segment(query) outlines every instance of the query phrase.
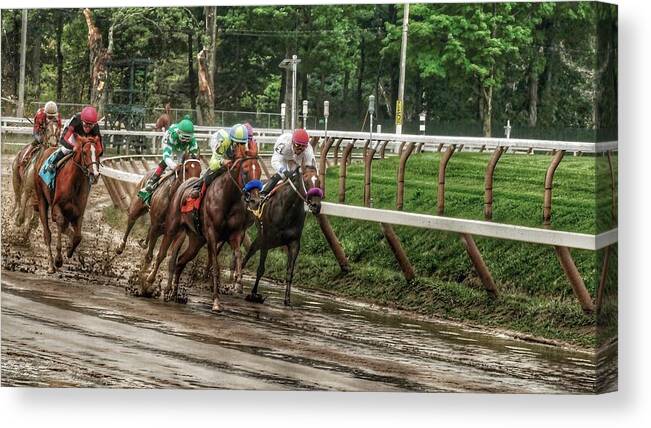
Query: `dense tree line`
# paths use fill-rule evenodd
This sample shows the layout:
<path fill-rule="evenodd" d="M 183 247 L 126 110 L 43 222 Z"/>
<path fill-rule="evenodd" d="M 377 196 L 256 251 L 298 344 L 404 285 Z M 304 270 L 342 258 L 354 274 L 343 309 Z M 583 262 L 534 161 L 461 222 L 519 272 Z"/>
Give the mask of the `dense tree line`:
<path fill-rule="evenodd" d="M 151 59 L 146 100 L 147 107 L 161 107 L 168 101 L 173 107 L 196 109 L 199 121 L 211 123 L 214 109 L 277 112 L 284 99 L 289 76 L 277 64 L 294 53 L 301 59 L 297 87 L 300 100 L 309 99 L 311 111 L 320 117 L 324 99 L 331 102 L 331 124 L 352 130 L 364 123 L 367 97 L 373 93 L 378 101 L 377 119 L 391 130 L 398 91 L 403 5 L 356 5 L 134 8 L 80 10 L 64 9 L 29 10 L 26 101 L 54 99 L 63 102 L 103 104 L 110 101 L 105 80 L 118 78 L 107 73 L 102 61 L 141 57 Z M 416 130 L 419 112 L 425 111 L 432 122 L 462 124 L 479 134 L 500 136 L 506 119 L 519 128 L 544 129 L 555 128 L 616 129 L 617 105 L 617 7 L 600 3 L 556 3 L 412 4 L 410 9 L 404 113 L 408 130 Z M 2 97 L 16 99 L 18 86 L 21 10 L 2 10 Z"/>

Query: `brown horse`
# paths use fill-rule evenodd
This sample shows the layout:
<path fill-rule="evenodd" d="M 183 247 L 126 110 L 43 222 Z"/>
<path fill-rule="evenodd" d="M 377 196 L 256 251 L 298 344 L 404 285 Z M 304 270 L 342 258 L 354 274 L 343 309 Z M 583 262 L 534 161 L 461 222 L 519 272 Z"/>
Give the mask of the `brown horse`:
<path fill-rule="evenodd" d="M 166 102 L 165 108 L 165 112 L 160 115 L 157 120 L 155 124 L 154 131 L 164 131 L 168 129 L 171 123 L 171 115 L 170 117 L 171 109 L 171 104 Z"/>
<path fill-rule="evenodd" d="M 143 274 L 146 271 L 153 257 L 153 252 L 159 237 L 163 234 L 164 224 L 168 208 L 173 195 L 181 183 L 187 179 L 200 177 L 201 171 L 201 162 L 197 159 L 189 159 L 186 154 L 183 159 L 183 163 L 178 166 L 176 170 L 169 173 L 161 178 L 159 184 L 152 195 L 149 208 L 137 195 L 132 197 L 128 212 L 128 224 L 122 242 L 116 250 L 116 254 L 122 254 L 126 244 L 128 237 L 137 220 L 149 210 L 150 224 L 145 242 L 148 248 L 142 269 Z M 138 185 L 137 189 L 144 187 L 146 183 L 154 172 L 154 169 L 145 175 Z"/>
<path fill-rule="evenodd" d="M 236 149 L 235 160 L 227 171 L 215 180 L 206 191 L 202 204 L 198 212 L 198 231 L 195 222 L 193 213 L 182 213 L 180 209 L 181 203 L 188 197 L 194 180 L 189 180 L 180 186 L 174 196 L 168 212 L 165 227 L 165 236 L 160 246 L 155 265 L 147 279 L 148 284 L 153 284 L 157 271 L 171 244 L 172 250 L 168 267 L 168 282 L 163 294 L 165 301 L 174 300 L 182 304 L 186 300 L 178 294 L 178 283 L 185 266 L 196 256 L 203 245 L 207 243 L 209 259 L 212 261 L 213 311 L 222 311 L 219 299 L 220 271 L 218 256 L 222 242 L 228 242 L 234 254 L 235 282 L 242 289 L 241 248 L 246 229 L 253 224 L 253 217 L 247 210 L 247 206 L 255 208 L 259 202 L 259 186 L 249 191 L 242 190 L 245 184 L 259 182 L 261 170 L 258 160 L 256 144 L 251 144 L 248 148 L 238 145 Z M 190 239 L 186 250 L 179 257 L 179 253 L 186 236 Z"/>
<path fill-rule="evenodd" d="M 28 239 L 36 216 L 35 210 L 37 203 L 34 191 L 34 164 L 45 148 L 50 147 L 56 147 L 60 134 L 56 121 L 50 119 L 46 126 L 43 142 L 35 147 L 31 143 L 22 148 L 12 162 L 12 181 L 15 197 L 14 201 L 15 225 L 21 228 L 21 235 Z"/>
<path fill-rule="evenodd" d="M 39 175 L 42 165 L 52 153 L 56 149 L 52 148 L 45 150 L 42 156 L 37 160 L 34 171 L 35 189 L 39 205 L 39 212 L 45 243 L 48 249 L 48 273 L 54 273 L 57 267 L 61 267 L 63 263 L 61 252 L 61 234 L 66 233 L 71 241 L 67 251 L 67 257 L 71 258 L 75 250 L 81 241 L 81 227 L 91 185 L 96 183 L 99 177 L 99 157 L 101 153 L 101 143 L 94 137 L 85 137 L 77 136 L 72 157 L 58 171 L 56 175 L 54 192 L 49 188 Z M 53 220 L 58 225 L 57 248 L 56 260 L 53 260 L 51 246 L 51 235 L 48 216 L 50 206 Z"/>
<path fill-rule="evenodd" d="M 258 232 L 256 238 L 249 248 L 243 262 L 243 268 L 253 255 L 260 249 L 260 256 L 255 283 L 246 300 L 258 303 L 262 303 L 265 299 L 257 292 L 259 282 L 265 271 L 265 264 L 268 251 L 278 247 L 287 247 L 287 262 L 286 285 L 284 304 L 289 307 L 292 278 L 295 265 L 300 249 L 300 243 L 306 214 L 305 205 L 315 214 L 320 213 L 322 194 L 317 169 L 306 165 L 301 176 L 301 168 L 297 168 L 287 180 L 273 192 L 268 200 L 256 214 L 256 226 Z"/>

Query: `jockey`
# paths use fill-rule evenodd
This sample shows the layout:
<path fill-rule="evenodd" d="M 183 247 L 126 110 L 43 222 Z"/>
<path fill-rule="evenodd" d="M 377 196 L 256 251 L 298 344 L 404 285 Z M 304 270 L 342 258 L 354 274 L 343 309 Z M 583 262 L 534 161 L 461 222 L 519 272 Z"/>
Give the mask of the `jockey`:
<path fill-rule="evenodd" d="M 53 153 L 52 158 L 48 167 L 49 172 L 54 173 L 56 168 L 56 164 L 66 155 L 72 152 L 76 144 L 76 136 L 91 137 L 97 137 L 101 148 L 98 154 L 98 159 L 103 151 L 100 129 L 98 123 L 98 115 L 96 109 L 91 106 L 85 106 L 81 112 L 75 115 L 66 123 L 64 132 L 61 136 L 59 143 L 60 147 Z"/>
<path fill-rule="evenodd" d="M 179 123 L 171 125 L 165 132 L 163 136 L 162 143 L 164 146 L 162 159 L 154 173 L 149 179 L 144 187 L 138 192 L 138 196 L 144 201 L 147 202 L 166 168 L 168 167 L 173 170 L 177 167 L 177 162 L 181 162 L 184 154 L 188 152 L 197 158 L 199 154 L 199 147 L 194 135 L 194 126 L 189 116 L 185 116 Z"/>
<path fill-rule="evenodd" d="M 297 129 L 292 133 L 286 133 L 281 135 L 276 142 L 271 160 L 271 164 L 276 172 L 265 184 L 261 192 L 262 197 L 266 198 L 273 188 L 284 178 L 289 176 L 293 167 L 303 164 L 317 167 L 317 165 L 313 150 L 309 142 L 309 134 L 303 129 Z"/>
<path fill-rule="evenodd" d="M 48 101 L 43 108 L 39 108 L 34 118 L 33 134 L 34 140 L 31 145 L 35 147 L 44 142 L 45 134 L 48 122 L 55 120 L 57 121 L 57 131 L 60 133 L 62 125 L 61 116 L 59 112 L 56 103 L 52 101 Z"/>
<path fill-rule="evenodd" d="M 206 189 L 218 177 L 228 170 L 234 159 L 235 155 L 234 144 L 246 144 L 250 138 L 246 125 L 236 124 L 228 130 L 224 129 L 220 129 L 211 136 L 210 145 L 212 152 L 212 156 L 209 162 L 209 169 L 205 172 L 201 178 L 194 183 L 192 192 L 190 196 L 191 199 L 197 199 L 200 195 L 202 185 L 205 181 Z"/>

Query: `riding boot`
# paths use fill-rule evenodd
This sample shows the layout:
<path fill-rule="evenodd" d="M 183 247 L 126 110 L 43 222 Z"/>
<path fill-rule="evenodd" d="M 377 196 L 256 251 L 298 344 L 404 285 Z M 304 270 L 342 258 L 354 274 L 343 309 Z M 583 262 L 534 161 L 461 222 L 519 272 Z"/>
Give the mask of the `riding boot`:
<path fill-rule="evenodd" d="M 280 173 L 277 173 L 271 177 L 265 184 L 262 189 L 260 193 L 263 199 L 266 199 L 268 195 L 283 177 L 282 177 Z"/>
<path fill-rule="evenodd" d="M 194 183 L 190 196 L 193 200 L 199 198 L 203 182 L 204 184 L 204 181 L 207 189 L 213 181 L 227 170 L 225 167 L 221 167 L 216 170 L 209 169 L 203 174 L 201 178 Z"/>
<path fill-rule="evenodd" d="M 160 180 L 161 176 L 154 173 L 149 179 L 144 187 L 138 192 L 138 196 L 147 204 L 155 187 L 159 180 Z"/>
<path fill-rule="evenodd" d="M 56 172 L 56 166 L 57 164 L 65 155 L 62 149 L 60 148 L 59 148 L 53 153 L 51 162 L 50 162 L 48 167 L 48 171 L 53 174 Z"/>

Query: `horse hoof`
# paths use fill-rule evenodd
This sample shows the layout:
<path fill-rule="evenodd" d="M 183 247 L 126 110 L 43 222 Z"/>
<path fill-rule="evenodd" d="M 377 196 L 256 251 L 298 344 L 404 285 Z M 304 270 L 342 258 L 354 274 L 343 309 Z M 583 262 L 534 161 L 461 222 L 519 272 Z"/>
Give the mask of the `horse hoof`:
<path fill-rule="evenodd" d="M 189 298 L 185 295 L 181 296 L 177 296 L 175 300 L 177 302 L 175 303 L 183 304 L 187 304 L 188 299 Z"/>
<path fill-rule="evenodd" d="M 220 303 L 216 301 L 213 302 L 212 311 L 215 312 L 222 312 L 222 307 Z"/>
<path fill-rule="evenodd" d="M 55 260 L 55 265 L 58 269 L 59 268 L 63 265 L 63 260 L 61 256 L 57 256 Z"/>
<path fill-rule="evenodd" d="M 285 299 L 284 302 L 284 306 L 289 307 L 291 307 L 291 303 L 289 299 Z"/>
<path fill-rule="evenodd" d="M 142 239 L 138 241 L 138 245 L 139 245 L 141 249 L 146 249 L 149 247 L 144 239 Z M 121 247 L 124 248 L 124 246 Z"/>
<path fill-rule="evenodd" d="M 52 266 L 49 266 L 47 272 L 49 274 L 54 274 L 56 272 L 56 268 Z"/>
<path fill-rule="evenodd" d="M 266 299 L 266 297 L 265 297 L 260 294 L 250 294 L 245 297 L 245 300 L 253 303 L 257 303 L 262 304 Z"/>
<path fill-rule="evenodd" d="M 121 255 L 124 249 L 124 245 L 120 245 L 116 250 L 116 254 L 119 255 Z"/>

